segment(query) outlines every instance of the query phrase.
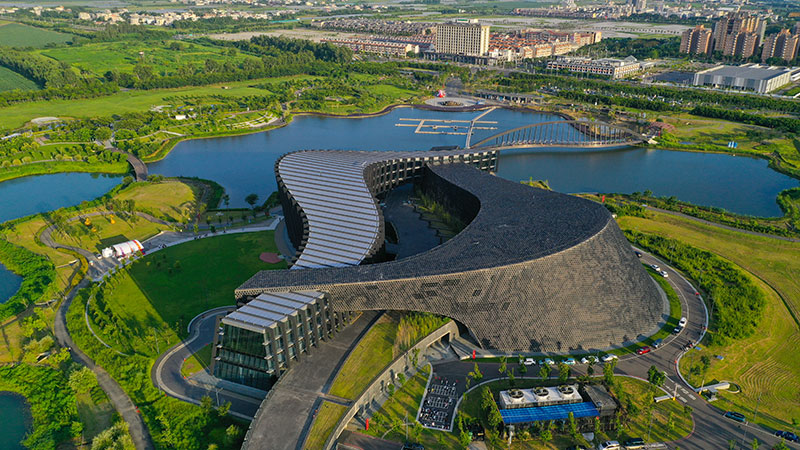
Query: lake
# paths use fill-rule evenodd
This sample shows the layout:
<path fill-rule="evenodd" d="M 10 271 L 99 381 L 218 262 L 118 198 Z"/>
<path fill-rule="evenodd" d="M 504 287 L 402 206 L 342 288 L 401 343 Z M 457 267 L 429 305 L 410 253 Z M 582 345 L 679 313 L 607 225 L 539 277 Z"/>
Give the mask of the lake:
<path fill-rule="evenodd" d="M 85 200 L 92 200 L 104 194 L 121 182 L 122 176 L 103 175 L 86 173 L 62 173 L 18 178 L 0 183 L 0 223 L 32 214 L 54 210 L 63 207 L 76 205 Z"/>
<path fill-rule="evenodd" d="M 730 155 L 629 148 L 618 150 L 593 151 L 583 150 L 565 151 L 519 150 L 503 151 L 499 159 L 498 175 L 511 180 L 547 179 L 554 190 L 570 193 L 593 191 L 630 193 L 649 189 L 657 195 L 674 196 L 689 202 L 723 208 L 736 213 L 760 216 L 778 216 L 783 215 L 775 200 L 779 191 L 800 185 L 799 181 L 768 168 L 767 161 Z M 434 146 L 464 145 L 465 136 L 414 134 L 413 128 L 394 126 L 404 118 L 467 120 L 474 118 L 478 113 L 457 113 L 398 108 L 383 116 L 360 119 L 346 119 L 310 116 L 297 116 L 289 126 L 265 132 L 242 136 L 186 141 L 181 143 L 163 160 L 149 165 L 150 172 L 171 176 L 187 175 L 214 180 L 224 186 L 231 199 L 230 206 L 245 207 L 244 197 L 256 192 L 263 201 L 276 187 L 274 164 L 278 157 L 288 152 L 307 149 L 395 150 L 427 150 Z M 499 129 L 476 131 L 472 143 L 504 130 L 535 122 L 559 120 L 559 116 L 499 109 L 488 114 L 481 119 L 499 123 L 483 125 Z"/>
<path fill-rule="evenodd" d="M 22 446 L 21 442 L 25 437 L 26 433 L 30 430 L 32 423 L 30 408 L 25 398 L 18 394 L 5 391 L 0 391 L 0 416 L 2 419 L 0 422 L 0 448 L 6 450 L 23 450 L 27 447 Z"/>
<path fill-rule="evenodd" d="M 4 303 L 12 296 L 16 293 L 20 286 L 22 281 L 22 278 L 5 268 L 5 266 L 0 262 L 0 304 Z"/>

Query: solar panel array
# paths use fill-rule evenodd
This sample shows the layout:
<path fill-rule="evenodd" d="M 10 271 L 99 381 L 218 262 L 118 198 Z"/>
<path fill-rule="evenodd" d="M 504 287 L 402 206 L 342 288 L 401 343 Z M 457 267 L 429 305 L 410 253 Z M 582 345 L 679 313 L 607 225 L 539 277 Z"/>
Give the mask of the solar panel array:
<path fill-rule="evenodd" d="M 223 318 L 222 323 L 253 331 L 260 332 L 291 315 L 322 297 L 323 293 L 315 291 L 297 291 L 293 292 L 273 293 L 261 294 L 251 301 Z"/>
<path fill-rule="evenodd" d="M 575 418 L 588 417 L 599 417 L 599 412 L 591 402 L 579 403 L 538 407 L 507 409 L 501 409 L 500 411 L 504 424 L 509 424 L 526 423 L 540 421 L 567 419 L 571 411 Z"/>

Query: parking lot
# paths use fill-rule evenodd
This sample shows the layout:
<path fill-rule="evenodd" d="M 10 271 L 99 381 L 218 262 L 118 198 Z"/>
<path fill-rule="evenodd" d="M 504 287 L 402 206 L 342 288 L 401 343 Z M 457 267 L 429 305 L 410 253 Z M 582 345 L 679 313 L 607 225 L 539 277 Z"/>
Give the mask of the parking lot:
<path fill-rule="evenodd" d="M 456 403 L 459 397 L 464 390 L 464 381 L 453 377 L 442 376 L 438 375 L 434 372 L 430 383 L 423 399 L 417 420 L 425 427 L 434 429 L 451 431 L 451 425 Z"/>

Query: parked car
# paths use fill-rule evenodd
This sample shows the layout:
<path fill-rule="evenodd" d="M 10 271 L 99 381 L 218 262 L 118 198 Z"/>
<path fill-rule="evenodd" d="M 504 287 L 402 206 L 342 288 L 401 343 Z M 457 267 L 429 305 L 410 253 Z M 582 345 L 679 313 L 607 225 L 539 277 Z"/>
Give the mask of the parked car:
<path fill-rule="evenodd" d="M 787 431 L 775 431 L 775 436 L 785 439 L 787 441 L 796 442 L 800 442 L 800 437 L 794 433 Z"/>
<path fill-rule="evenodd" d="M 636 352 L 637 355 L 643 355 L 649 353 L 651 350 L 652 349 L 648 346 L 644 346 L 637 349 Z"/>
<path fill-rule="evenodd" d="M 525 366 L 530 366 L 534 364 L 535 362 L 533 358 L 525 358 L 524 363 Z"/>
<path fill-rule="evenodd" d="M 746 419 L 744 415 L 740 413 L 731 411 L 727 411 L 724 415 L 724 417 L 728 418 L 741 423 L 746 423 Z"/>
<path fill-rule="evenodd" d="M 626 450 L 640 449 L 645 447 L 645 443 L 643 439 L 641 438 L 631 438 L 622 443 Z"/>
<path fill-rule="evenodd" d="M 639 258 L 642 258 L 642 253 L 638 251 L 635 251 L 635 255 Z"/>
<path fill-rule="evenodd" d="M 567 365 L 574 365 L 576 364 L 576 360 L 573 358 L 571 357 L 564 359 L 563 363 Z"/>
<path fill-rule="evenodd" d="M 682 317 L 679 322 L 678 326 L 681 327 L 685 327 L 688 321 L 686 317 Z"/>
<path fill-rule="evenodd" d="M 606 354 L 608 355 L 605 355 L 601 358 L 602 362 L 606 363 L 619 358 L 615 355 L 611 354 Z"/>
<path fill-rule="evenodd" d="M 659 338 L 660 339 L 656 339 L 653 343 L 653 348 L 659 348 L 663 343 L 663 339 Z"/>
<path fill-rule="evenodd" d="M 617 441 L 607 441 L 597 445 L 597 450 L 619 450 L 622 448 L 619 442 Z"/>
<path fill-rule="evenodd" d="M 668 273 L 666 271 L 662 270 L 661 269 L 660 274 L 661 276 L 665 278 L 668 278 Z"/>
<path fill-rule="evenodd" d="M 549 358 L 545 358 L 544 360 L 544 364 L 547 365 L 554 365 L 555 363 L 553 359 Z"/>

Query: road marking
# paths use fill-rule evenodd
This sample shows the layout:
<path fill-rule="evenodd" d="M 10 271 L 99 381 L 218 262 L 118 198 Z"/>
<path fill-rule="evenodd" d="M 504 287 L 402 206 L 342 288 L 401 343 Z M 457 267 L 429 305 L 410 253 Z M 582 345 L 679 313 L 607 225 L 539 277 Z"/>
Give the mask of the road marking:
<path fill-rule="evenodd" d="M 696 397 L 693 395 L 690 394 L 688 395 L 690 399 L 694 401 L 695 399 L 696 401 Z"/>

